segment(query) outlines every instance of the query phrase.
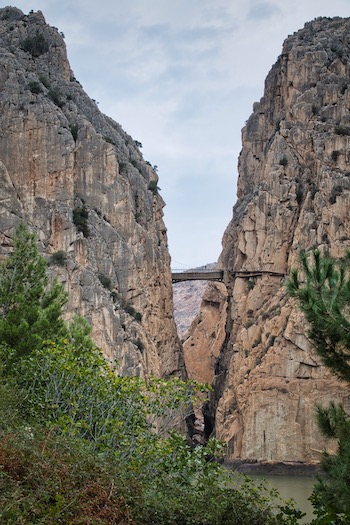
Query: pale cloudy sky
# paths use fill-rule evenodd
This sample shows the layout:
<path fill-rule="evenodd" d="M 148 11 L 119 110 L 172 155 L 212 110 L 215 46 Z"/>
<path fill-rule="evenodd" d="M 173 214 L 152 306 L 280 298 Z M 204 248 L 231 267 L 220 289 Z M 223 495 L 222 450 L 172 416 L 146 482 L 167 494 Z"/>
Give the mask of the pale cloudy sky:
<path fill-rule="evenodd" d="M 144 158 L 159 168 L 161 193 L 167 204 L 164 210 L 173 268 L 197 266 L 217 260 L 221 250 L 222 235 L 232 215 L 232 207 L 236 200 L 237 162 L 241 144 L 241 129 L 251 113 L 253 103 L 261 98 L 266 75 L 280 53 L 284 39 L 318 16 L 350 16 L 350 0 L 73 0 L 20 0 L 14 5 L 24 12 L 42 10 L 47 22 L 65 34 L 69 60 L 75 75 L 90 97 L 98 101 L 100 109 L 119 123 L 136 140 L 142 142 Z"/>

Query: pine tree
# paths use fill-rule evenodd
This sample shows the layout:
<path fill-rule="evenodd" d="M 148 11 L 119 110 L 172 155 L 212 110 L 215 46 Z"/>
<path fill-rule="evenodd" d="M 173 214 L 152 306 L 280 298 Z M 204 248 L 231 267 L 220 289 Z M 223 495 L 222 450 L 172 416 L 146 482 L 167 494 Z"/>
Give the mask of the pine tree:
<path fill-rule="evenodd" d="M 304 250 L 300 255 L 301 276 L 297 269 L 292 270 L 291 277 L 287 284 L 288 293 L 297 299 L 300 308 L 304 313 L 309 325 L 308 335 L 323 363 L 341 379 L 350 383 L 350 258 L 348 253 L 344 259 L 337 261 L 315 249 L 312 255 L 312 263 Z M 334 456 L 324 452 L 322 467 L 325 476 L 320 479 L 314 490 L 312 498 L 317 517 L 313 523 L 321 525 L 331 523 L 335 525 L 349 523 L 350 517 L 350 418 L 343 408 L 332 403 L 328 408 L 317 406 L 317 420 L 319 429 L 324 436 L 338 441 L 338 451 Z"/>
<path fill-rule="evenodd" d="M 34 234 L 30 233 L 27 227 L 22 224 L 17 230 L 13 241 L 14 245 L 13 252 L 0 266 L 0 343 L 7 345 L 15 351 L 17 355 L 24 355 L 29 353 L 40 345 L 42 341 L 48 338 L 52 339 L 66 334 L 66 326 L 62 318 L 62 309 L 67 300 L 67 295 L 64 291 L 62 285 L 55 280 L 49 284 L 46 261 L 39 253 Z"/>

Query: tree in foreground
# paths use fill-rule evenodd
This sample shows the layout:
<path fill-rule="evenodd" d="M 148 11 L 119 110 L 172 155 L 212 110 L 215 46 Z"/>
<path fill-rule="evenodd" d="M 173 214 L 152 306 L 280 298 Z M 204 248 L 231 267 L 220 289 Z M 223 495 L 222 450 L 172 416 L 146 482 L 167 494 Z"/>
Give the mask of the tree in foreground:
<path fill-rule="evenodd" d="M 62 524 L 79 525 L 127 524 L 145 525 L 296 525 L 301 514 L 291 503 L 281 502 L 274 491 L 245 479 L 234 476 L 216 460 L 222 455 L 223 444 L 211 439 L 205 447 L 191 448 L 184 437 L 172 427 L 176 415 L 184 414 L 206 387 L 174 378 L 167 380 L 152 378 L 145 381 L 135 377 L 117 377 L 89 336 L 89 326 L 84 319 L 78 318 L 68 325 L 62 320 L 62 307 L 66 297 L 58 283 L 49 286 L 46 265 L 36 249 L 35 238 L 22 226 L 16 235 L 13 253 L 0 268 L 2 317 L 0 327 L 0 523 L 30 525 L 40 523 L 44 525 Z"/>
<path fill-rule="evenodd" d="M 14 246 L 12 254 L 0 265 L 0 341 L 14 350 L 18 356 L 29 353 L 40 346 L 43 340 L 66 334 L 66 328 L 62 316 L 62 310 L 67 300 L 67 295 L 60 284 L 55 280 L 50 283 L 47 271 L 47 265 L 45 259 L 40 255 L 34 234 L 30 233 L 26 226 L 22 223 L 18 228 L 14 237 Z"/>
<path fill-rule="evenodd" d="M 300 308 L 304 313 L 309 325 L 308 335 L 323 363 L 341 379 L 350 383 L 350 262 L 349 255 L 338 261 L 315 250 L 310 257 L 303 251 L 300 256 L 301 273 L 293 269 L 287 287 L 289 294 L 297 299 Z M 350 520 L 350 418 L 342 406 L 331 404 L 328 408 L 317 406 L 317 420 L 319 429 L 324 436 L 338 440 L 338 451 L 336 455 L 324 454 L 322 465 L 325 476 L 320 479 L 314 490 L 312 498 L 317 517 L 314 524 L 348 524 Z"/>

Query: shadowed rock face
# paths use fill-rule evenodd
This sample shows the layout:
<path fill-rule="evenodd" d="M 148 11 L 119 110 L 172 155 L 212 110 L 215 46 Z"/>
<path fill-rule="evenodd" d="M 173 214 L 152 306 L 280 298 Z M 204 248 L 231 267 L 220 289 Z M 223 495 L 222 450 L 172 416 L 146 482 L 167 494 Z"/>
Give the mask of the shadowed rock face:
<path fill-rule="evenodd" d="M 107 356 L 118 361 L 119 370 L 124 374 L 157 375 L 181 374 L 183 370 L 181 349 L 173 319 L 172 288 L 166 230 L 163 220 L 163 201 L 157 190 L 157 176 L 150 164 L 143 159 L 139 146 L 118 124 L 100 112 L 95 102 L 86 95 L 70 68 L 63 39 L 56 29 L 47 25 L 41 12 L 25 15 L 16 8 L 0 8 L 0 185 L 1 191 L 0 214 L 0 254 L 5 257 L 11 248 L 11 239 L 18 224 L 23 221 L 37 234 L 42 252 L 48 258 L 57 252 L 64 251 L 67 259 L 61 267 L 54 262 L 50 269 L 65 284 L 70 296 L 68 316 L 78 313 L 88 318 L 93 326 L 93 337 Z"/>
<path fill-rule="evenodd" d="M 350 131 L 350 19 L 316 19 L 285 41 L 281 55 L 267 76 L 263 99 L 254 104 L 253 111 L 242 133 L 243 146 L 239 160 L 238 200 L 233 210 L 233 217 L 224 235 L 219 266 L 227 270 L 225 281 L 228 293 L 228 308 L 221 311 L 226 328 L 226 335 L 215 367 L 214 394 L 206 413 L 208 429 L 214 428 L 216 435 L 228 442 L 229 458 L 316 462 L 326 444 L 318 433 L 314 415 L 315 403 L 341 402 L 347 407 L 349 403 L 348 387 L 340 382 L 321 365 L 306 336 L 306 329 L 302 316 L 286 294 L 283 276 L 234 277 L 230 272 L 236 270 L 268 270 L 287 275 L 291 267 L 296 267 L 298 250 L 319 247 L 337 258 L 350 246 L 350 184 L 349 171 Z"/>

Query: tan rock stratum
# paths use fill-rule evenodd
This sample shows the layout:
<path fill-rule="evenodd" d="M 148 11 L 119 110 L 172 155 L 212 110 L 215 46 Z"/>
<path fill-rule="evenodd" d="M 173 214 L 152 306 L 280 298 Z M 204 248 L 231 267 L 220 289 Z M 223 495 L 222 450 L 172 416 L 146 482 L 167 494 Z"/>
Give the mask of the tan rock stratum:
<path fill-rule="evenodd" d="M 80 314 L 86 317 L 93 326 L 93 337 L 108 358 L 116 360 L 120 373 L 144 376 L 179 374 L 183 369 L 181 348 L 173 319 L 172 288 L 166 229 L 163 220 L 163 201 L 157 190 L 157 176 L 151 165 L 143 159 L 138 142 L 134 140 L 115 122 L 100 112 L 96 103 L 88 97 L 70 69 L 63 38 L 56 29 L 47 25 L 41 12 L 25 15 L 17 8 L 2 8 L 0 14 L 0 253 L 3 258 L 11 248 L 11 239 L 19 222 L 25 222 L 38 236 L 41 251 L 47 258 L 60 251 L 66 252 L 67 261 L 61 266 L 51 263 L 51 273 L 58 276 L 69 292 L 70 299 L 67 315 Z M 80 219 L 84 227 L 76 226 Z"/>
<path fill-rule="evenodd" d="M 350 19 L 330 19 L 322 18 L 306 24 L 304 28 L 286 39 L 280 56 L 268 75 L 262 99 L 254 104 L 253 111 L 242 132 L 242 149 L 239 159 L 238 199 L 233 210 L 233 217 L 225 232 L 219 266 L 225 270 L 225 283 L 227 291 L 227 309 L 222 300 L 221 322 L 226 328 L 219 341 L 220 353 L 213 369 L 206 370 L 203 379 L 214 373 L 214 393 L 205 413 L 207 431 L 228 442 L 228 457 L 272 461 L 318 461 L 326 444 L 318 431 L 314 415 L 315 403 L 341 402 L 349 409 L 350 392 L 348 388 L 322 366 L 306 335 L 307 331 L 304 321 L 295 304 L 286 294 L 285 281 L 291 268 L 296 266 L 299 249 L 311 250 L 318 247 L 336 257 L 342 256 L 350 243 Z M 218 323 L 216 314 L 211 325 L 194 327 L 190 339 L 203 347 L 201 335 L 205 331 L 208 335 Z M 253 272 L 252 276 L 236 274 L 240 271 Z M 208 361 L 213 347 L 207 343 Z M 191 351 L 195 353 L 199 351 L 195 344 Z"/>

